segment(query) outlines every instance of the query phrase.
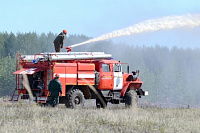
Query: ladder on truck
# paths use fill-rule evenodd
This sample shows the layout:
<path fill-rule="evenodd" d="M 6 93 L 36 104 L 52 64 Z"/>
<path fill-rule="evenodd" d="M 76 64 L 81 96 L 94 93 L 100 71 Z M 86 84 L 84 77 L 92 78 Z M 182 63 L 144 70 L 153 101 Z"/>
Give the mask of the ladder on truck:
<path fill-rule="evenodd" d="M 21 93 L 23 91 L 27 91 L 25 89 L 21 89 L 23 88 L 23 83 L 22 85 L 23 80 L 23 76 L 18 74 L 16 74 L 16 86 L 14 91 L 11 97 L 10 101 L 18 101 Z M 19 59 L 21 55 L 18 53 L 16 56 L 16 70 L 19 70 L 20 68 L 19 63 Z"/>
<path fill-rule="evenodd" d="M 46 104 L 48 100 L 49 95 L 49 91 L 47 90 L 42 90 L 41 93 L 41 95 L 40 95 L 38 100 L 37 103 L 42 104 Z M 43 96 L 43 94 L 44 94 L 44 95 Z"/>

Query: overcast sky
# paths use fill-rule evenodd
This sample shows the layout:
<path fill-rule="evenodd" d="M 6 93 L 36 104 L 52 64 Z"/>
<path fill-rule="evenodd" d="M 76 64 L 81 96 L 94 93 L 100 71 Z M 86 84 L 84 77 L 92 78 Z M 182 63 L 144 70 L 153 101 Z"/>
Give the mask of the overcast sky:
<path fill-rule="evenodd" d="M 64 29 L 68 30 L 68 34 L 84 34 L 91 37 L 95 37 L 120 29 L 133 25 L 146 20 L 151 19 L 174 15 L 195 14 L 200 14 L 200 0 L 61 0 L 57 1 L 53 0 L 19 0 L 21 1 L 13 0 L 0 0 L 1 4 L 0 13 L 0 32 L 11 32 L 15 33 L 20 32 L 24 33 L 28 32 L 45 33 L 52 32 L 58 34 Z M 195 30 L 195 32 L 200 33 L 198 26 L 198 31 Z M 153 39 L 157 37 L 152 36 Z M 139 42 L 141 40 L 134 40 Z M 150 41 L 152 41 L 149 37 Z"/>

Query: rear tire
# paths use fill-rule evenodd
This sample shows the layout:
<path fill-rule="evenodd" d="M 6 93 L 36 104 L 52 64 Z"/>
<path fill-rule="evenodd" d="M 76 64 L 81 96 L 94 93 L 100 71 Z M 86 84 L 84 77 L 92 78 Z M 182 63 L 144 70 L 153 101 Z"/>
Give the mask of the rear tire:
<path fill-rule="evenodd" d="M 137 98 L 137 93 L 133 90 L 129 90 L 129 91 L 125 93 L 125 107 L 129 108 L 132 107 L 137 107 L 138 97 Z"/>
<path fill-rule="evenodd" d="M 68 94 L 66 103 L 65 104 L 66 107 L 68 108 L 79 109 L 83 108 L 85 99 L 83 94 L 81 90 L 77 89 L 72 89 Z"/>

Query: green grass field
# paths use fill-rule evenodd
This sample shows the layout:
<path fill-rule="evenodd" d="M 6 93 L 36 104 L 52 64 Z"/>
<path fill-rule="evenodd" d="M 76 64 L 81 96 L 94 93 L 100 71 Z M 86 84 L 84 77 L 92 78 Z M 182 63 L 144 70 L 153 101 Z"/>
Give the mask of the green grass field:
<path fill-rule="evenodd" d="M 54 108 L 50 107 L 42 107 L 38 106 L 34 103 L 24 102 L 12 103 L 4 99 L 0 99 L 0 133 L 21 133 L 25 132 L 34 133 L 36 132 L 41 133 L 71 133 L 75 132 L 80 133 L 95 133 L 93 132 L 102 133 L 102 132 L 109 133 L 114 133 L 118 132 L 125 133 L 176 133 L 200 133 L 200 109 L 170 109 L 148 108 L 137 108 L 125 109 L 124 105 L 109 106 L 105 109 L 96 109 L 95 106 L 90 106 L 80 110 L 66 109 L 64 105 L 60 105 Z"/>

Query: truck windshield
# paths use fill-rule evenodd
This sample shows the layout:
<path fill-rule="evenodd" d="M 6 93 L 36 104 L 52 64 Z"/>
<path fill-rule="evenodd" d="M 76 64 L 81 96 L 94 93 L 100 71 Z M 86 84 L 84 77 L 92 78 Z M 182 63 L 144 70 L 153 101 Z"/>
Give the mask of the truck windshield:
<path fill-rule="evenodd" d="M 114 64 L 114 69 L 113 67 L 114 72 L 121 72 L 121 64 L 116 64 L 118 63 Z"/>
<path fill-rule="evenodd" d="M 102 64 L 103 73 L 104 72 L 110 72 L 110 69 L 109 64 Z"/>

